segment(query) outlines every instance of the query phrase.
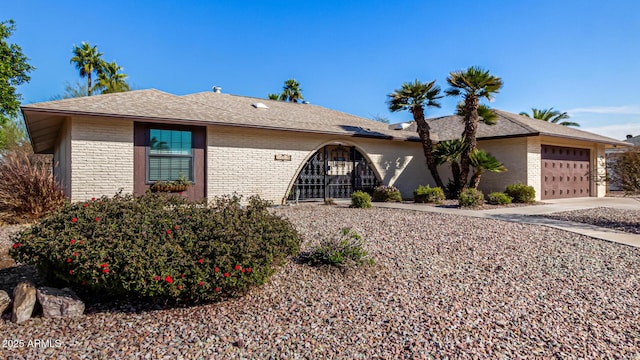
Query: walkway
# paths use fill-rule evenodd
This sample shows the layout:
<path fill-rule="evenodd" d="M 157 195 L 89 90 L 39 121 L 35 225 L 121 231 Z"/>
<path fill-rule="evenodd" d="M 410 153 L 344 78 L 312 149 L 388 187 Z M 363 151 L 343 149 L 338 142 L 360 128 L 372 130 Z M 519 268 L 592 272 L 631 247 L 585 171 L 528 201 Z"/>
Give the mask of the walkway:
<path fill-rule="evenodd" d="M 623 198 L 608 197 L 604 198 L 586 198 L 545 200 L 543 205 L 501 208 L 486 210 L 479 210 L 439 207 L 424 204 L 406 203 L 372 203 L 376 207 L 395 208 L 419 211 L 442 213 L 523 223 L 547 226 L 583 235 L 636 247 L 640 247 L 640 235 L 615 230 L 582 223 L 571 222 L 535 216 L 531 215 L 544 215 L 559 212 L 601 207 L 635 210 L 640 210 L 640 199 L 634 198 Z"/>

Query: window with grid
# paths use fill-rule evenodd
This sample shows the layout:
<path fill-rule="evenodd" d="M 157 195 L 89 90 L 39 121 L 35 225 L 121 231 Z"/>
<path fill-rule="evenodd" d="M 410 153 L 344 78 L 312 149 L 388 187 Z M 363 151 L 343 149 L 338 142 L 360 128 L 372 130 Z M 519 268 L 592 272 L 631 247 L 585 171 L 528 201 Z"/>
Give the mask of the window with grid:
<path fill-rule="evenodd" d="M 185 178 L 193 182 L 193 166 L 192 135 L 191 131 L 178 130 L 150 129 L 149 134 L 150 144 L 148 154 L 148 180 L 152 182 L 160 180 L 167 181 L 172 181 Z"/>

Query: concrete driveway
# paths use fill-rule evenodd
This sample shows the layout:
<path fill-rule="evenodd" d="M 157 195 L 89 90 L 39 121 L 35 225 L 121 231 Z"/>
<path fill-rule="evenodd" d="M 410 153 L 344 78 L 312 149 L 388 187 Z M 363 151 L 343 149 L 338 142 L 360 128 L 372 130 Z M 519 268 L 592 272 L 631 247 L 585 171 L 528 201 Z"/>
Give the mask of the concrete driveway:
<path fill-rule="evenodd" d="M 443 213 L 484 218 L 546 226 L 552 227 L 579 234 L 636 247 L 640 247 L 640 235 L 620 231 L 587 224 L 552 219 L 536 216 L 560 212 L 602 207 L 632 210 L 640 210 L 640 198 L 606 197 L 602 198 L 580 198 L 568 199 L 546 200 L 540 205 L 517 207 L 511 207 L 483 210 L 478 210 L 440 207 L 422 204 L 408 203 L 373 203 L 374 206 L 392 208 L 396 208 L 419 211 Z"/>

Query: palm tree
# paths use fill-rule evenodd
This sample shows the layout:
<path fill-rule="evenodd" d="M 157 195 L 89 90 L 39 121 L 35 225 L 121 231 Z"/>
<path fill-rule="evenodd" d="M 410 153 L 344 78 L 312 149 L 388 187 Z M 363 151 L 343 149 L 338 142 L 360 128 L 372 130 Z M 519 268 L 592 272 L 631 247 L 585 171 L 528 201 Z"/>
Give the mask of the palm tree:
<path fill-rule="evenodd" d="M 480 103 L 480 98 L 485 98 L 490 101 L 493 99 L 493 94 L 498 93 L 503 84 L 502 80 L 498 77 L 491 75 L 488 71 L 478 67 L 471 67 L 464 71 L 451 72 L 447 80 L 451 88 L 446 90 L 446 94 L 450 96 L 456 96 L 463 95 L 463 119 L 465 127 L 462 136 L 467 146 L 461 157 L 460 184 L 466 189 L 470 163 L 469 154 L 476 148 L 477 144 L 476 134 L 480 117 L 479 111 Z M 488 110 L 480 110 L 484 112 Z"/>
<path fill-rule="evenodd" d="M 425 107 L 440 107 L 440 103 L 436 101 L 441 98 L 439 86 L 435 85 L 435 81 L 422 83 L 415 79 L 415 82 L 403 83 L 401 88 L 388 95 L 388 103 L 390 111 L 394 112 L 407 110 L 412 114 L 413 118 L 417 125 L 417 131 L 422 143 L 427 166 L 437 186 L 444 188 L 442 181 L 437 170 L 437 164 L 433 155 L 433 143 L 430 137 L 430 127 L 425 118 L 424 111 Z"/>
<path fill-rule="evenodd" d="M 278 100 L 280 99 L 280 95 L 278 94 L 273 93 L 269 93 L 268 95 L 267 93 L 267 96 L 269 100 Z"/>
<path fill-rule="evenodd" d="M 125 74 L 119 72 L 124 69 L 114 61 L 107 63 L 103 61 L 98 69 L 98 80 L 95 84 L 93 90 L 100 90 L 102 94 L 121 92 L 125 92 L 131 90 L 126 80 L 128 76 Z"/>
<path fill-rule="evenodd" d="M 493 156 L 489 154 L 482 150 L 476 148 L 469 154 L 470 164 L 476 169 L 470 180 L 469 186 L 477 190 L 482 174 L 487 171 L 499 173 L 507 171 L 506 167 L 501 163 Z"/>
<path fill-rule="evenodd" d="M 294 79 L 290 79 L 285 81 L 285 85 L 283 87 L 283 91 L 280 96 L 280 100 L 292 102 L 296 103 L 300 100 L 304 100 L 302 94 L 302 90 L 299 83 Z"/>
<path fill-rule="evenodd" d="M 79 70 L 79 73 L 82 78 L 87 77 L 87 96 L 91 96 L 92 90 L 92 74 L 100 67 L 102 62 L 101 57 L 104 54 L 98 51 L 96 46 L 91 46 L 83 41 L 80 47 L 74 45 L 73 54 L 75 55 L 70 59 L 70 63 L 75 63 L 75 67 Z"/>
<path fill-rule="evenodd" d="M 456 139 L 452 140 L 440 141 L 434 148 L 433 155 L 437 164 L 440 165 L 446 163 L 450 164 L 453 177 L 454 192 L 458 192 L 460 188 L 460 168 L 459 161 L 466 147 L 466 145 L 463 139 Z"/>
<path fill-rule="evenodd" d="M 532 108 L 532 116 L 525 112 L 521 112 L 520 115 L 553 123 L 565 126 L 570 126 L 581 127 L 578 123 L 570 121 L 561 121 L 571 117 L 566 112 L 562 112 L 553 109 L 553 107 L 548 109 L 540 109 Z"/>

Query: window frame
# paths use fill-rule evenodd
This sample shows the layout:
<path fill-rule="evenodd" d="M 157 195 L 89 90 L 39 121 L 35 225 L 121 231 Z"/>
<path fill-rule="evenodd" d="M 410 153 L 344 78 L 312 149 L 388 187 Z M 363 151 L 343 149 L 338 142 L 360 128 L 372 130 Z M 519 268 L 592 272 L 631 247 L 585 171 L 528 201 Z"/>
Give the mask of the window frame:
<path fill-rule="evenodd" d="M 190 175 L 188 178 L 192 185 L 196 184 L 195 158 L 194 137 L 194 128 L 183 126 L 176 126 L 156 124 L 151 124 L 145 127 L 145 185 L 152 185 L 156 182 L 161 180 L 150 180 L 150 158 L 153 157 L 178 158 L 186 158 L 190 159 Z M 191 155 L 173 154 L 151 154 L 151 130 L 180 131 L 188 131 L 191 135 Z M 171 181 L 170 179 L 165 181 Z"/>

